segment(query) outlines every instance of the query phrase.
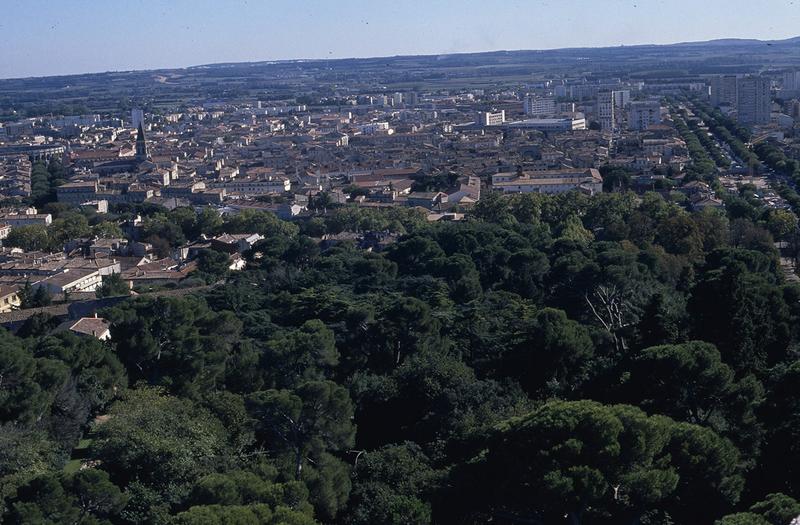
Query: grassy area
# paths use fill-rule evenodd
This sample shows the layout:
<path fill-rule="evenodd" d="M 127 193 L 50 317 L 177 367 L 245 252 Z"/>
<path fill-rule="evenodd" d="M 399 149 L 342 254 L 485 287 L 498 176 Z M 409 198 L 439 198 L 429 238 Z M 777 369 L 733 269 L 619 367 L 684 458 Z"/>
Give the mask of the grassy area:
<path fill-rule="evenodd" d="M 71 474 L 77 472 L 80 468 L 82 461 L 84 460 L 93 440 L 90 438 L 82 438 L 73 450 L 71 459 L 65 465 L 63 470 L 67 474 Z"/>

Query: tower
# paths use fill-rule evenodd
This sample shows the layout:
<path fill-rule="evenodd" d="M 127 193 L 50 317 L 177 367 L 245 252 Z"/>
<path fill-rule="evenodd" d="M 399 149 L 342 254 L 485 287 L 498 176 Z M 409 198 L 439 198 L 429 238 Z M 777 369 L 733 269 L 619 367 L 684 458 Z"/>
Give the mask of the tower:
<path fill-rule="evenodd" d="M 603 131 L 613 131 L 616 126 L 614 95 L 612 91 L 602 91 L 598 93 L 597 98 L 596 115 Z"/>
<path fill-rule="evenodd" d="M 755 77 L 747 77 L 739 79 L 737 94 L 737 108 L 738 114 L 737 119 L 741 124 L 748 125 L 755 125 L 768 124 L 770 121 L 770 111 L 771 103 L 770 84 L 768 79 L 759 76 Z"/>
<path fill-rule="evenodd" d="M 136 148 L 135 146 L 136 153 L 135 155 L 137 160 L 142 161 L 147 160 L 148 156 L 147 146 L 144 132 L 141 122 L 138 127 L 136 142 Z"/>

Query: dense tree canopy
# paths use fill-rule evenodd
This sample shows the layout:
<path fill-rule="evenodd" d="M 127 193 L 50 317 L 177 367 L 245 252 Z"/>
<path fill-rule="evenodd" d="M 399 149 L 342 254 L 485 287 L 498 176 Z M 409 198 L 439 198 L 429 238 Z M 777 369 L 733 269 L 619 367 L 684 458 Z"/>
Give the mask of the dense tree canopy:
<path fill-rule="evenodd" d="M 246 253 L 247 269 L 229 272 L 230 261 L 220 252 L 203 252 L 197 263 L 209 287 L 195 293 L 121 298 L 99 314 L 112 322 L 109 342 L 70 334 L 44 314 L 32 318 L 15 334 L 0 332 L 0 508 L 3 523 L 228 524 L 563 524 L 783 524 L 799 513 L 800 480 L 800 287 L 787 279 L 773 241 L 793 238 L 798 227 L 793 215 L 762 207 L 746 187 L 724 210 L 689 211 L 656 193 L 626 194 L 627 173 L 611 171 L 612 194 L 486 195 L 462 221 L 430 223 L 415 210 L 338 207 L 312 218 L 287 223 L 268 213 L 247 212 L 223 218 L 211 210 L 116 207 L 117 216 L 144 215 L 143 235 L 166 252 L 201 235 L 257 232 L 265 237 Z M 43 230 L 17 228 L 12 243 L 33 247 L 98 232 L 94 217 L 55 208 L 58 223 Z M 390 241 L 372 249 L 334 234 L 377 232 Z M 709 160 L 692 175 L 708 178 L 721 163 L 696 135 Z M 103 281 L 101 296 L 128 295 L 113 277 Z M 714 134 L 738 136 L 729 124 L 711 113 Z M 35 301 L 35 290 L 27 287 L 25 301 Z M 685 123 L 687 137 L 700 129 Z"/>

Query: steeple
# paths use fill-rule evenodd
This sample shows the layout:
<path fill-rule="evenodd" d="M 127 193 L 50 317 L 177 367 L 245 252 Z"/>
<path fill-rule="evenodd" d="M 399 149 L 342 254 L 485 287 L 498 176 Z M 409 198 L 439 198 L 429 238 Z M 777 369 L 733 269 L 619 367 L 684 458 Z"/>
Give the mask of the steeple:
<path fill-rule="evenodd" d="M 147 160 L 148 156 L 147 144 L 146 143 L 145 134 L 141 123 L 139 123 L 137 134 L 136 143 L 136 159 L 140 161 Z"/>

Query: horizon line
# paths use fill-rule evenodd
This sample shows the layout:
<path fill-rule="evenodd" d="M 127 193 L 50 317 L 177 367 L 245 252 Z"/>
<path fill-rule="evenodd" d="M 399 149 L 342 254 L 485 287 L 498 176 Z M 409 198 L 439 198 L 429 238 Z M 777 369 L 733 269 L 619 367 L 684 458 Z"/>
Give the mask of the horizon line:
<path fill-rule="evenodd" d="M 800 40 L 800 35 L 779 39 L 766 39 L 743 37 L 726 37 L 704 40 L 697 40 L 661 43 L 642 43 L 592 46 L 573 46 L 548 48 L 500 49 L 455 52 L 381 55 L 320 58 L 291 58 L 211 62 L 199 64 L 153 68 L 85 71 L 73 73 L 36 75 L 17 77 L 0 77 L 0 82 L 7 81 L 20 81 L 38 79 L 110 74 L 115 73 L 141 73 L 165 71 L 186 70 L 207 67 L 252 64 L 271 64 L 313 62 L 331 62 L 349 60 L 364 60 L 424 57 L 435 57 L 500 53 L 544 52 L 578 50 L 592 50 L 618 48 L 655 47 L 665 47 L 698 44 L 707 44 L 723 42 L 748 42 L 779 43 Z"/>

